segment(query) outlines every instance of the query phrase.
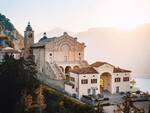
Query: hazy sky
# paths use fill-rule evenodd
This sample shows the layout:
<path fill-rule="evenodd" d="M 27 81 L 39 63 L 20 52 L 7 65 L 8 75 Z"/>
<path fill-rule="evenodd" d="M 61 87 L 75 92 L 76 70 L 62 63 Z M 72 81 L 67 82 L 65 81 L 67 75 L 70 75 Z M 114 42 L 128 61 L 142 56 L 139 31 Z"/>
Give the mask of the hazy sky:
<path fill-rule="evenodd" d="M 124 29 L 132 28 L 138 25 L 146 23 L 150 23 L 150 0 L 0 0 L 0 11 L 1 13 L 6 15 L 14 24 L 17 29 L 23 33 L 24 30 L 28 21 L 30 21 L 33 27 L 36 32 L 37 33 L 45 31 L 48 31 L 56 27 L 58 27 L 62 28 L 76 32 L 86 30 L 89 28 L 107 26 L 113 26 Z"/>

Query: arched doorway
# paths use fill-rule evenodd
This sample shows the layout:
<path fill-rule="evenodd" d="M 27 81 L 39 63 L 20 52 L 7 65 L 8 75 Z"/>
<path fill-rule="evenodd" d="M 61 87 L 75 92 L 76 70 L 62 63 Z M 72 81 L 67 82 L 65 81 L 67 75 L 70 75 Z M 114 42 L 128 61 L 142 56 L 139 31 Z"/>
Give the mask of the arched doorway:
<path fill-rule="evenodd" d="M 100 90 L 102 95 L 104 92 L 105 91 L 109 91 L 107 92 L 111 93 L 111 89 L 112 85 L 111 87 L 112 83 L 112 78 L 110 73 L 107 72 L 103 73 L 100 75 Z"/>
<path fill-rule="evenodd" d="M 73 68 L 74 70 L 79 69 L 79 66 L 75 65 Z"/>
<path fill-rule="evenodd" d="M 62 49 L 60 49 L 62 53 L 63 57 L 61 58 L 65 59 L 63 61 L 67 63 L 69 60 L 69 56 L 70 58 L 69 54 L 71 49 L 69 44 L 68 43 L 64 43 L 59 47 Z"/>
<path fill-rule="evenodd" d="M 64 73 L 64 68 L 61 66 L 58 67 L 62 70 L 60 71 Z"/>
<path fill-rule="evenodd" d="M 71 66 L 66 66 L 65 71 L 66 79 L 69 80 L 69 73 L 71 69 Z"/>

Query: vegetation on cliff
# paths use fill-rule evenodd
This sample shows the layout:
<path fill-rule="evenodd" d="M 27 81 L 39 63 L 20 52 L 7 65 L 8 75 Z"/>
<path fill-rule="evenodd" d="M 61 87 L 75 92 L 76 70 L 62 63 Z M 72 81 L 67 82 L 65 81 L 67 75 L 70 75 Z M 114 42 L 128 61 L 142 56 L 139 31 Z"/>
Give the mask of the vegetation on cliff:
<path fill-rule="evenodd" d="M 13 32 L 15 29 L 13 25 L 7 17 L 6 19 L 6 16 L 1 14 L 0 12 L 0 21 L 5 27 L 5 29 L 11 32 Z"/>
<path fill-rule="evenodd" d="M 0 12 L 0 27 L 1 25 L 3 29 L 3 33 L 9 38 L 8 42 L 12 41 L 10 42 L 14 44 L 14 47 L 16 47 L 20 49 L 24 48 L 23 47 L 23 37 L 22 37 L 14 26 L 6 16 L 1 14 Z M 0 41 L 1 42 L 2 42 L 2 38 Z"/>
<path fill-rule="evenodd" d="M 36 77 L 37 70 L 36 72 L 36 67 L 32 59 L 32 58 L 25 60 L 22 58 L 18 60 L 14 59 L 13 56 L 6 55 L 4 61 L 0 66 L 0 104 L 0 113 L 24 113 L 25 111 L 25 98 L 28 94 L 35 95 L 35 89 L 41 84 L 39 82 Z M 33 96 L 35 97 L 37 96 Z"/>

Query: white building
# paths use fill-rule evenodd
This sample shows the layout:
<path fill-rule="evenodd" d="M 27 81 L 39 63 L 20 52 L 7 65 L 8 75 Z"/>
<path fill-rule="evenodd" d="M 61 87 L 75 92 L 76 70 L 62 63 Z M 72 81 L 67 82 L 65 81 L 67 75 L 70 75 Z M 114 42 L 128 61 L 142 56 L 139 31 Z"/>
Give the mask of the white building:
<path fill-rule="evenodd" d="M 100 94 L 100 90 L 99 83 L 100 83 L 99 74 L 93 67 L 87 67 L 79 69 L 71 70 L 70 75 L 70 81 L 65 84 L 65 91 L 72 95 L 76 95 L 79 99 L 84 95 L 95 95 Z"/>
<path fill-rule="evenodd" d="M 73 70 L 71 70 L 70 75 L 70 80 L 69 82 L 65 84 L 65 91 L 72 95 L 75 94 L 79 99 L 83 96 L 81 95 L 88 95 L 95 94 L 93 95 L 99 94 L 103 94 L 104 90 L 106 90 L 111 93 L 127 92 L 130 91 L 130 75 L 131 71 L 119 68 L 117 68 L 114 66 L 105 62 L 97 62 L 90 65 L 90 67 Z M 84 85 L 82 81 L 86 81 L 84 83 Z"/>
<path fill-rule="evenodd" d="M 8 47 L 4 47 L 6 48 L 2 48 L 0 51 L 0 63 L 2 63 L 4 58 L 6 54 L 11 55 L 13 55 L 15 59 L 19 59 L 21 56 L 21 52 L 17 50 L 13 49 L 15 48 Z"/>

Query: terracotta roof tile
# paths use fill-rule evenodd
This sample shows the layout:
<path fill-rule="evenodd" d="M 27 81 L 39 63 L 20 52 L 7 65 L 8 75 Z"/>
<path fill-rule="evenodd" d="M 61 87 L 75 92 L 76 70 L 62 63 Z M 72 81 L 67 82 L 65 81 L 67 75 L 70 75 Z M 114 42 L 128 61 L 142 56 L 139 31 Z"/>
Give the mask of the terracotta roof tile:
<path fill-rule="evenodd" d="M 105 64 L 108 64 L 114 67 L 114 66 L 106 62 L 96 62 L 92 64 L 89 66 L 95 67 L 99 67 Z"/>
<path fill-rule="evenodd" d="M 98 72 L 92 67 L 84 67 L 86 68 L 82 68 L 71 70 L 70 72 L 78 74 L 98 74 Z"/>
<path fill-rule="evenodd" d="M 132 72 L 130 70 L 122 69 L 118 67 L 119 68 L 114 68 L 113 72 L 116 73 L 121 73 L 128 72 Z"/>

